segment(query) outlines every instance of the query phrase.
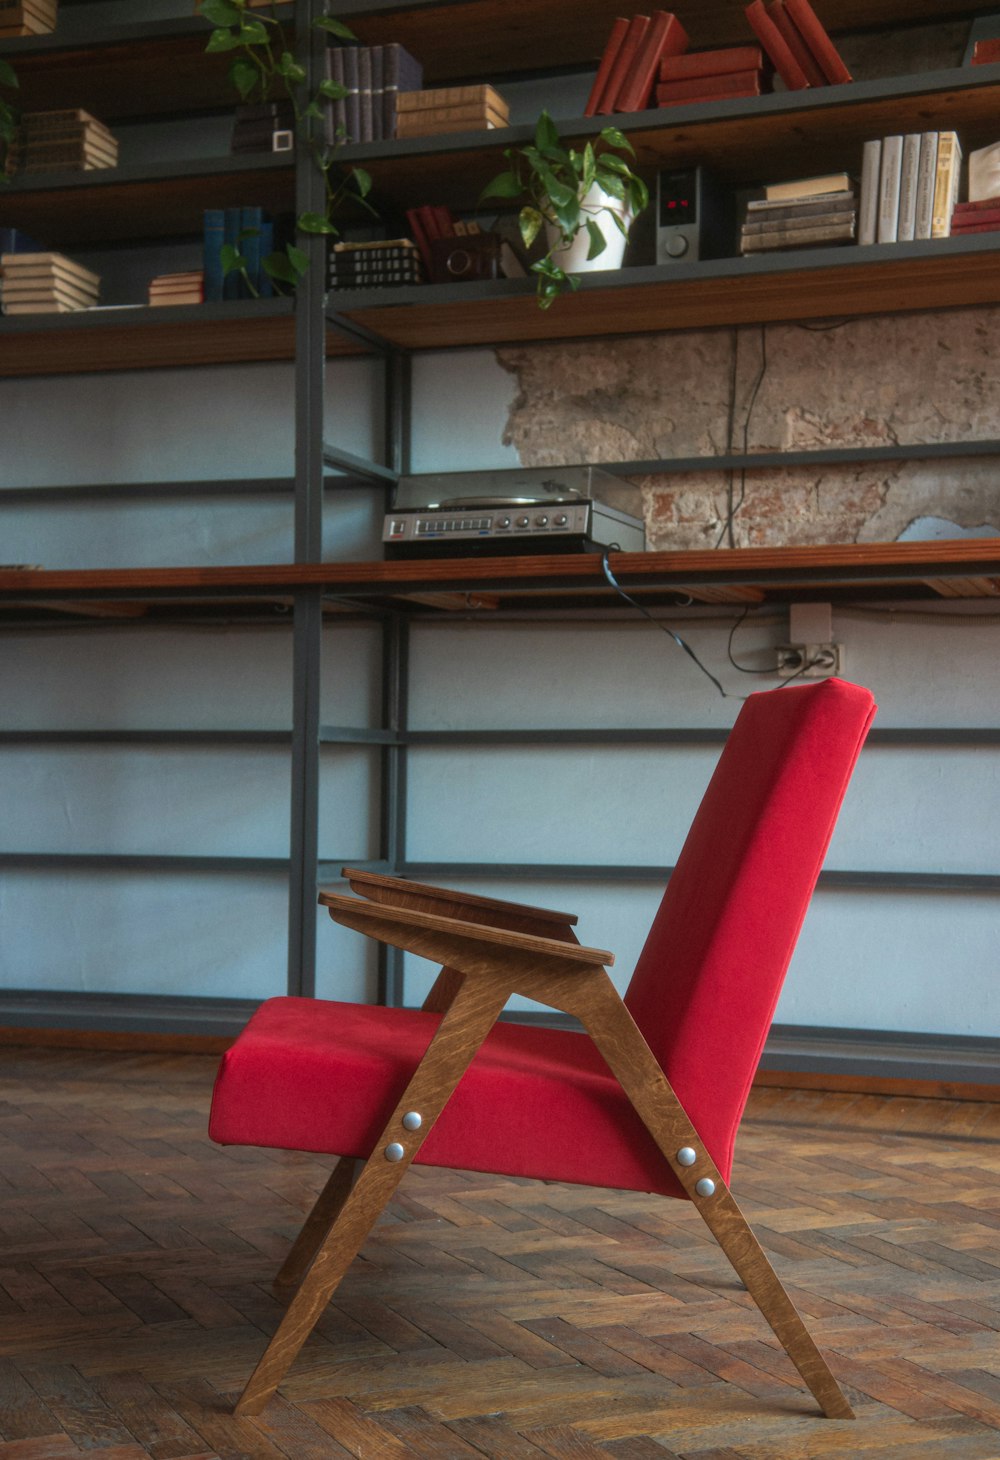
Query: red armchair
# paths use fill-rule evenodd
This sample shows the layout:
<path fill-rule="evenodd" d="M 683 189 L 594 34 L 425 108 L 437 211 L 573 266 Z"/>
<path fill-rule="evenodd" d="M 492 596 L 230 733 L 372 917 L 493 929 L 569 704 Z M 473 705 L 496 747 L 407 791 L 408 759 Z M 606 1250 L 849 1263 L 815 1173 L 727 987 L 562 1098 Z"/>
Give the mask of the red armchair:
<path fill-rule="evenodd" d="M 441 963 L 442 970 L 421 1011 L 286 998 L 266 1001 L 222 1061 L 213 1099 L 210 1134 L 217 1141 L 337 1154 L 341 1158 L 276 1279 L 279 1289 L 294 1291 L 286 1313 L 241 1397 L 236 1413 L 257 1413 L 271 1396 L 411 1162 L 652 1192 L 692 1200 L 827 1416 L 852 1418 L 850 1407 L 728 1189 L 735 1137 L 783 981 L 854 764 L 875 711 L 869 691 L 835 680 L 752 695 L 741 710 L 692 826 L 623 1001 L 605 972 L 614 955 L 578 945 L 573 917 L 356 871 L 344 872 L 357 896 L 321 895 L 334 920 Z M 495 1022 L 514 992 L 579 1017 L 587 1033 Z"/>

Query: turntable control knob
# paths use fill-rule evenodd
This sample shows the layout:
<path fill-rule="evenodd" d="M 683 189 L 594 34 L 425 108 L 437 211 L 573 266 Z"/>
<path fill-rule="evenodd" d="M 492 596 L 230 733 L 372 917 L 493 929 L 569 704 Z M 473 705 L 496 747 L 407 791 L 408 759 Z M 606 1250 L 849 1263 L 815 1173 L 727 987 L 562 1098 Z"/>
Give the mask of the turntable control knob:
<path fill-rule="evenodd" d="M 510 528 L 511 520 L 509 516 L 500 516 L 494 519 L 494 527 L 502 529 Z"/>
<path fill-rule="evenodd" d="M 553 518 L 554 525 L 560 527 L 566 526 L 568 523 L 568 516 L 562 513 Z"/>
<path fill-rule="evenodd" d="M 535 517 L 535 525 L 539 527 L 544 527 L 548 525 L 549 518 L 544 513 Z"/>
<path fill-rule="evenodd" d="M 516 527 L 523 528 L 529 526 L 530 520 L 528 516 L 521 516 L 516 519 Z"/>

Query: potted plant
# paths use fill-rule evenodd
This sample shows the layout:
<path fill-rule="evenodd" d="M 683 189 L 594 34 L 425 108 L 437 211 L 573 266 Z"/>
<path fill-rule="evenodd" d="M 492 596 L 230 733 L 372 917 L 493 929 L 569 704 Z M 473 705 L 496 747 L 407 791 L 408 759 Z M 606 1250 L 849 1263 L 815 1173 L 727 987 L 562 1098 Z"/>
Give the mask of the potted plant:
<path fill-rule="evenodd" d="M 634 157 L 634 150 L 622 131 L 609 125 L 579 151 L 563 143 L 549 114 L 543 110 L 536 125 L 533 142 L 504 150 L 509 166 L 485 187 L 480 198 L 527 198 L 519 213 L 519 230 L 526 246 L 531 246 L 544 226 L 548 244 L 546 255 L 530 266 L 538 278 L 538 304 L 547 309 L 559 293 L 579 286 L 578 270 L 620 267 L 631 223 L 648 204 L 648 188 L 621 153 Z"/>

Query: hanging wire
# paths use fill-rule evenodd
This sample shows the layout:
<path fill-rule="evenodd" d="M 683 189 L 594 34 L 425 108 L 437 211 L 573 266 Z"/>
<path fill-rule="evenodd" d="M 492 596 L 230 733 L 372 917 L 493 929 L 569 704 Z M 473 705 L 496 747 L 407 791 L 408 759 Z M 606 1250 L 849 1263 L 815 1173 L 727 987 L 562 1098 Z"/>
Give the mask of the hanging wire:
<path fill-rule="evenodd" d="M 734 521 L 745 500 L 747 468 L 743 466 L 740 470 L 739 496 L 734 500 L 733 480 L 730 474 L 727 490 L 727 514 L 713 547 L 720 548 L 726 538 L 730 548 L 735 547 Z M 742 450 L 744 457 L 748 451 L 750 425 L 760 388 L 768 367 L 766 343 L 766 325 L 760 324 L 760 365 L 751 392 L 744 419 L 742 434 Z M 731 399 L 735 397 L 735 387 Z"/>

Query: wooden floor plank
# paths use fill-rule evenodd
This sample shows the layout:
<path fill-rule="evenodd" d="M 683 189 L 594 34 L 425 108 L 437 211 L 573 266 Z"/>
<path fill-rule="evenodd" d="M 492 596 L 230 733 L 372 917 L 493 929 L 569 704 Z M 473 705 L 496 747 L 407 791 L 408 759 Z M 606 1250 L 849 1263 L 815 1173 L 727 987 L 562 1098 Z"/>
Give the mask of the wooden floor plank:
<path fill-rule="evenodd" d="M 283 1312 L 269 1282 L 330 1167 L 327 1157 L 212 1146 L 205 1131 L 215 1060 L 201 1055 L 4 1048 L 0 1065 L 0 1460 L 338 1460 L 467 1460 L 855 1460 L 998 1460 L 1000 1449 L 1000 1106 L 771 1087 L 753 1091 L 732 1185 L 859 1414 L 855 1423 L 824 1420 L 690 1205 L 634 1194 L 416 1167 L 365 1246 L 271 1407 L 254 1420 L 234 1420 L 231 1405 Z"/>

